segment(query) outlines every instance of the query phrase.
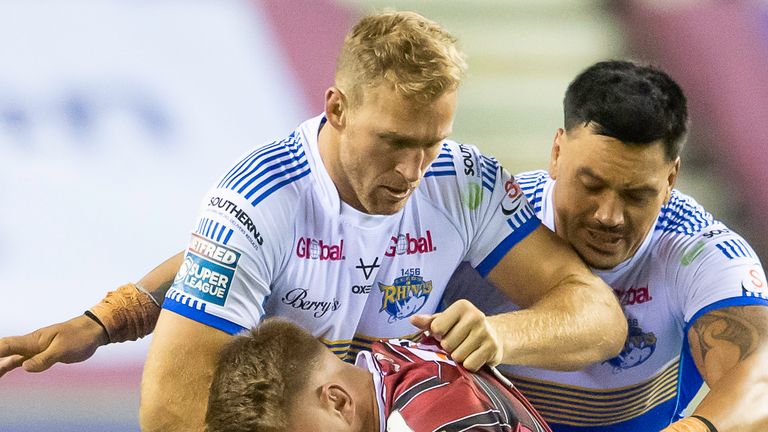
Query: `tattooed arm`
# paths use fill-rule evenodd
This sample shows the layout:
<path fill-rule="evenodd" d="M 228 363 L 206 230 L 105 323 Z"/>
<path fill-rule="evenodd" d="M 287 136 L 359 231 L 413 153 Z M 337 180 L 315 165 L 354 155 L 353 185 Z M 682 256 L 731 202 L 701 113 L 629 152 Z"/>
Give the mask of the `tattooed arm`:
<path fill-rule="evenodd" d="M 768 431 L 768 308 L 763 306 L 740 306 L 714 310 L 700 317 L 689 330 L 688 339 L 696 366 L 711 390 L 693 413 L 710 420 L 717 428 L 719 432 L 734 431 Z"/>

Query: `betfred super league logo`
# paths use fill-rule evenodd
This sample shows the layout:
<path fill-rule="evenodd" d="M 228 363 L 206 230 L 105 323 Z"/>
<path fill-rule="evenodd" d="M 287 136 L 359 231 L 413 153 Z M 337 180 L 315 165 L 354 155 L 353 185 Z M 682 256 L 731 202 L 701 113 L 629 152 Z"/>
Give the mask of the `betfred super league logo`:
<path fill-rule="evenodd" d="M 389 316 L 389 322 L 393 322 L 399 320 L 412 316 L 420 310 L 426 302 L 432 290 L 432 281 L 426 281 L 421 277 L 419 268 L 402 269 L 403 276 L 396 278 L 392 285 L 388 285 L 379 283 L 379 288 L 383 295 L 382 300 L 382 305 L 379 312 L 386 311 Z"/>

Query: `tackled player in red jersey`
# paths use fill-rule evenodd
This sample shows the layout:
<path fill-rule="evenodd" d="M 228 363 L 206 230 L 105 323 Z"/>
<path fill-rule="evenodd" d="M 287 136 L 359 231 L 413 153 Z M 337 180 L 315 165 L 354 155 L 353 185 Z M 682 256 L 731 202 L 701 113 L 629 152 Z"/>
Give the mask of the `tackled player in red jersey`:
<path fill-rule="evenodd" d="M 493 368 L 488 367 L 472 373 L 453 361 L 433 338 L 425 338 L 420 342 L 392 340 L 373 343 L 372 351 L 361 351 L 354 366 L 342 361 L 304 329 L 287 320 L 269 318 L 247 335 L 235 337 L 222 351 L 214 375 L 206 418 L 207 432 L 284 431 L 295 430 L 367 432 L 497 431 L 510 432 L 551 432 L 545 422 L 517 389 Z"/>

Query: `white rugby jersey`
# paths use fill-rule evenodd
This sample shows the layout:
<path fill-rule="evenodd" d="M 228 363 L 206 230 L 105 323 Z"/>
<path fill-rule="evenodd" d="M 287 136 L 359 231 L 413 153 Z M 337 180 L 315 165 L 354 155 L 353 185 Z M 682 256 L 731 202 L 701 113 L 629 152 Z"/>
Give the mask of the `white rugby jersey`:
<path fill-rule="evenodd" d="M 205 196 L 183 264 L 165 300 L 163 308 L 232 334 L 255 325 L 265 316 L 282 316 L 298 322 L 320 339 L 342 359 L 353 361 L 359 349 L 369 349 L 372 342 L 384 338 L 414 338 L 418 332 L 407 319 L 416 313 L 433 313 L 437 308 L 451 274 L 462 261 L 469 261 L 481 274 L 487 274 L 511 248 L 541 224 L 514 180 L 494 159 L 481 155 L 475 147 L 447 141 L 403 209 L 394 215 L 368 215 L 341 202 L 338 193 L 319 156 L 317 136 L 325 117 L 319 116 L 304 123 L 285 139 L 257 148 L 233 166 Z"/>
<path fill-rule="evenodd" d="M 594 272 L 613 288 L 621 303 L 629 324 L 629 335 L 622 352 L 617 357 L 576 372 L 556 372 L 523 367 L 504 366 L 504 371 L 533 404 L 556 432 L 619 431 L 657 431 L 678 419 L 703 382 L 690 354 L 686 335 L 693 322 L 701 315 L 718 308 L 746 305 L 768 305 L 768 288 L 760 261 L 746 241 L 715 219 L 693 199 L 675 190 L 668 204 L 662 208 L 656 223 L 634 256 L 611 270 Z M 461 266 L 450 283 L 446 297 L 447 304 L 458 298 L 468 298 L 489 314 L 515 309 L 513 305 L 468 266 Z M 547 227 L 554 230 L 553 187 L 555 183 L 544 170 L 520 174 L 516 177 L 534 210 Z"/>

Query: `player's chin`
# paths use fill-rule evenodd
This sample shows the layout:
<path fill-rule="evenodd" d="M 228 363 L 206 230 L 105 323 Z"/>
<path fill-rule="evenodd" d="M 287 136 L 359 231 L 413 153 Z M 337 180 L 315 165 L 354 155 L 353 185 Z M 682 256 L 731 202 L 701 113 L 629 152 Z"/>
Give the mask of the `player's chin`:
<path fill-rule="evenodd" d="M 582 244 L 575 247 L 578 254 L 589 267 L 600 270 L 607 270 L 615 267 L 625 260 L 625 254 L 618 251 L 613 251 L 609 252 L 604 250 L 597 249 L 587 244 Z"/>
<path fill-rule="evenodd" d="M 399 212 L 406 204 L 410 195 L 400 199 L 394 199 L 390 197 L 377 197 L 377 199 L 373 200 L 372 205 L 368 207 L 371 211 L 372 214 L 385 215 L 390 215 Z"/>
<path fill-rule="evenodd" d="M 404 206 L 405 202 L 397 205 L 381 205 L 377 206 L 373 214 L 384 215 L 391 215 L 396 213 L 400 211 Z"/>

